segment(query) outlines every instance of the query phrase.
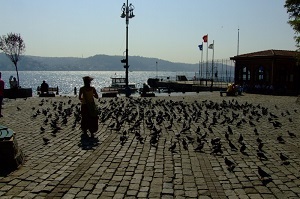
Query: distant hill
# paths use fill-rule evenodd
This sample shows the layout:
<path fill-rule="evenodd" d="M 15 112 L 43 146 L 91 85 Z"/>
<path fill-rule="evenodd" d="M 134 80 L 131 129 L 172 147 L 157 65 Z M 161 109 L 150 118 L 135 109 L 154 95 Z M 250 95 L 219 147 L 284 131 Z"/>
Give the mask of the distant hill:
<path fill-rule="evenodd" d="M 19 71 L 117 71 L 124 70 L 123 64 L 119 61 L 125 57 L 121 56 L 97 55 L 86 58 L 66 57 L 44 57 L 24 55 L 21 58 L 18 64 Z M 200 67 L 196 64 L 176 63 L 155 58 L 149 58 L 137 56 L 130 56 L 129 59 L 129 71 L 156 71 L 156 62 L 158 62 L 158 71 L 198 71 Z M 11 71 L 15 70 L 14 66 L 8 57 L 4 53 L 0 53 L 0 70 L 5 71 Z"/>

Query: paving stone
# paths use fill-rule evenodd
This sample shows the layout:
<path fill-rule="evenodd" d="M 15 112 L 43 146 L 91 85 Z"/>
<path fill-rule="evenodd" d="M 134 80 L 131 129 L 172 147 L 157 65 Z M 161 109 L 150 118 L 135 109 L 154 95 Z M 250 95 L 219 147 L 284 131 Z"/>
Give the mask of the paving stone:
<path fill-rule="evenodd" d="M 65 194 L 62 198 L 63 199 L 73 199 L 77 196 L 74 194 L 67 194 L 69 193 Z"/>
<path fill-rule="evenodd" d="M 114 195 L 113 198 L 114 199 L 120 199 L 125 197 L 125 195 L 121 193 L 118 193 Z"/>
<path fill-rule="evenodd" d="M 148 194 L 148 192 L 145 192 L 141 191 L 139 192 L 138 193 L 137 198 L 147 198 Z"/>

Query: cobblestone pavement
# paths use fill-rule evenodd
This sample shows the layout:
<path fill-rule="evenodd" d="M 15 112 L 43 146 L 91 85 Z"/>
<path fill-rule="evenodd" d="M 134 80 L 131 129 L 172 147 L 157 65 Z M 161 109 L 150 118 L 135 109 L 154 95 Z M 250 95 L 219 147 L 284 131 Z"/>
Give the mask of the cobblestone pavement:
<path fill-rule="evenodd" d="M 297 97 L 246 94 L 236 97 L 220 97 L 218 92 L 207 92 L 191 96 L 170 96 L 150 98 L 101 98 L 97 103 L 100 108 L 99 129 L 94 140 L 81 135 L 78 112 L 80 105 L 77 97 L 33 98 L 12 100 L 4 99 L 3 116 L 0 120 L 0 124 L 15 130 L 18 143 L 25 155 L 25 163 L 17 170 L 6 175 L 0 175 L 0 198 L 195 198 L 300 198 L 300 152 L 299 148 L 300 128 L 300 104 L 296 103 Z M 269 177 L 261 176 L 258 171 L 258 166 L 271 176 Z M 224 160 L 225 156 L 234 164 L 226 164 Z M 288 160 L 281 160 L 280 153 L 288 157 Z M 238 149 L 230 148 L 229 141 Z"/>

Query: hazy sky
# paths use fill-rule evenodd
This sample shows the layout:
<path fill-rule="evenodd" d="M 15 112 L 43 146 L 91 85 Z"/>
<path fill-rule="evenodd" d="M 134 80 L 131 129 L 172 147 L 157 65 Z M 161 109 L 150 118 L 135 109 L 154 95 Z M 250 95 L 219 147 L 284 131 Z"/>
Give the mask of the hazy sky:
<path fill-rule="evenodd" d="M 240 35 L 239 50 L 240 54 L 271 49 L 295 50 L 294 32 L 288 23 L 288 15 L 284 6 L 285 0 L 149 0 L 129 0 L 135 7 L 134 13 L 136 16 L 129 21 L 129 55 L 133 55 L 163 59 L 175 62 L 198 63 L 201 56 L 198 46 L 202 41 L 203 35 L 208 34 L 209 44 L 215 41 L 215 59 L 228 58 L 237 54 L 238 27 Z M 4 35 L 10 32 L 20 33 L 26 44 L 26 55 L 61 57 L 69 56 L 74 57 L 89 57 L 97 54 L 118 55 L 124 55 L 126 41 L 125 32 L 125 19 L 120 18 L 122 5 L 126 0 L 0 0 L 1 9 L 0 16 L 0 35 Z M 206 43 L 204 49 L 204 61 L 206 58 Z M 212 55 L 212 50 L 209 50 L 209 60 Z"/>

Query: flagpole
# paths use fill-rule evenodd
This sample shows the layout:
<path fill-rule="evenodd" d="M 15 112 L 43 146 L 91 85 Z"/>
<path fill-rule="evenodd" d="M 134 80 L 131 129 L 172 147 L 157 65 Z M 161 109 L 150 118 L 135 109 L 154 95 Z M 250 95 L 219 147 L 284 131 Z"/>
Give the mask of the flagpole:
<path fill-rule="evenodd" d="M 239 55 L 239 27 L 238 29 L 238 35 L 237 48 L 237 55 Z"/>
<path fill-rule="evenodd" d="M 211 82 L 211 90 L 212 92 L 213 82 L 214 68 L 214 50 L 215 48 L 214 41 L 213 39 L 212 50 L 213 50 L 212 57 L 212 67 Z"/>
<path fill-rule="evenodd" d="M 203 62 L 203 41 L 202 43 L 201 46 L 202 44 L 201 57 L 201 78 L 202 76 Z M 200 77 L 200 74 L 199 75 Z"/>
<path fill-rule="evenodd" d="M 207 35 L 207 39 L 206 44 L 207 42 L 207 48 L 206 61 L 206 86 L 207 86 L 208 72 L 208 33 Z"/>
<path fill-rule="evenodd" d="M 213 50 L 212 57 L 212 72 L 211 77 L 213 80 L 213 76 L 214 62 L 214 46 L 215 48 L 214 44 L 214 40 L 213 39 L 212 50 Z"/>

